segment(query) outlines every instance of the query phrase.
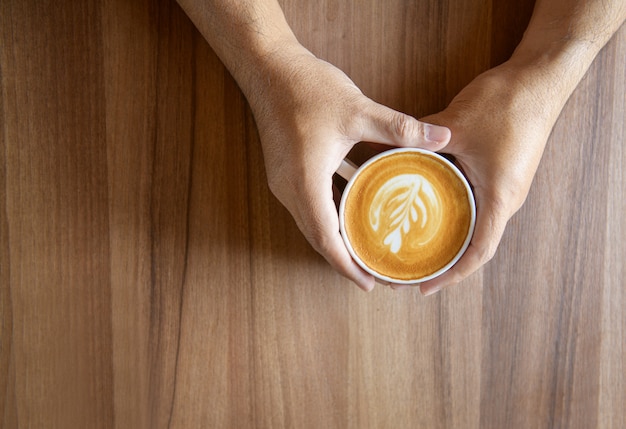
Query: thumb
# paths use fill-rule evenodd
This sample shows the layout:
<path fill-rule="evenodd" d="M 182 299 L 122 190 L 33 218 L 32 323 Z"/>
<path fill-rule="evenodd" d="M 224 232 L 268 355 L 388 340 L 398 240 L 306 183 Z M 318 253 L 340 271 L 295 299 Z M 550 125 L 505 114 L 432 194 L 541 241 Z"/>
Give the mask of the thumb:
<path fill-rule="evenodd" d="M 373 101 L 364 112 L 360 140 L 402 147 L 419 147 L 435 151 L 441 150 L 450 141 L 451 133 L 447 127 L 436 125 L 421 121 L 403 113 L 396 111 Z"/>

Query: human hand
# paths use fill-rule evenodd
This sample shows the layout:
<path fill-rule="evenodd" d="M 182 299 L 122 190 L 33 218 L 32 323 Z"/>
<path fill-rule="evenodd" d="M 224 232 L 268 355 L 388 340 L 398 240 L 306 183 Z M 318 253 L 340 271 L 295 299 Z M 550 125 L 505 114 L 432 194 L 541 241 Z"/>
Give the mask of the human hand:
<path fill-rule="evenodd" d="M 345 75 L 329 64 L 315 58 L 298 43 L 276 0 L 259 0 L 252 2 L 178 0 L 236 80 L 252 107 L 261 137 L 270 187 L 288 209 L 311 244 L 340 272 L 366 290 L 373 286 L 373 278 L 367 275 L 350 259 L 337 231 L 338 218 L 332 203 L 331 178 L 342 159 L 357 141 L 366 140 L 397 146 L 417 146 L 439 151 L 450 139 L 450 130 L 439 127 L 428 127 L 414 119 L 384 107 L 366 98 Z M 530 24 L 513 56 L 507 63 L 480 76 L 460 93 L 446 110 L 425 120 L 452 126 L 455 138 L 447 151 L 454 155 L 475 187 L 478 215 L 475 234 L 469 249 L 457 265 L 441 277 L 422 284 L 421 292 L 430 293 L 464 278 L 492 257 L 508 220 L 524 201 L 550 131 L 563 105 L 601 48 L 626 19 L 626 8 L 622 2 L 575 0 L 538 0 Z"/>
<path fill-rule="evenodd" d="M 452 130 L 452 139 L 444 150 L 455 157 L 456 162 L 473 186 L 477 208 L 477 216 L 475 230 L 471 243 L 464 255 L 451 269 L 439 277 L 421 284 L 420 289 L 423 294 L 430 295 L 447 286 L 458 283 L 480 268 L 494 256 L 508 221 L 524 202 L 542 155 L 545 145 L 562 104 L 560 100 L 551 103 L 548 92 L 528 74 L 507 63 L 501 66 L 483 73 L 462 90 L 446 109 L 422 120 L 445 125 Z"/>
<path fill-rule="evenodd" d="M 383 106 L 366 97 L 346 75 L 334 66 L 317 58 L 300 46 L 291 46 L 273 54 L 274 58 L 267 58 L 261 84 L 247 96 L 254 113 L 262 144 L 269 186 L 273 193 L 290 212 L 307 240 L 330 264 L 333 268 L 365 290 L 374 288 L 374 278 L 362 270 L 351 258 L 339 233 L 338 217 L 332 191 L 332 177 L 343 159 L 357 142 L 366 141 L 396 146 L 419 146 L 434 150 L 442 149 L 451 137 L 448 128 L 427 125 L 411 117 Z"/>

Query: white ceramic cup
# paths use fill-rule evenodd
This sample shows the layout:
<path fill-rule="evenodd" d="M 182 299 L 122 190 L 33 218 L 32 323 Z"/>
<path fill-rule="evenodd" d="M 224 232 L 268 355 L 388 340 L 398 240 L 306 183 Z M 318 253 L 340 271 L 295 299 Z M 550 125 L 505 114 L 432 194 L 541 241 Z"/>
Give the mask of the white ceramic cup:
<path fill-rule="evenodd" d="M 339 217 L 340 231 L 347 249 L 357 264 L 380 281 L 385 283 L 404 284 L 415 284 L 435 278 L 447 271 L 459 260 L 466 250 L 470 243 L 474 230 L 476 218 L 476 212 L 475 201 L 472 190 L 467 180 L 462 173 L 454 164 L 444 157 L 434 152 L 417 148 L 398 148 L 383 152 L 371 158 L 358 168 L 348 160 L 343 160 L 337 172 L 342 177 L 348 182 L 343 192 L 339 209 Z M 345 207 L 347 198 L 357 177 L 372 164 L 381 158 L 395 154 L 401 152 L 415 152 L 427 155 L 435 158 L 443 162 L 460 180 L 463 184 L 467 192 L 467 197 L 470 204 L 470 226 L 466 237 L 460 249 L 454 257 L 445 265 L 431 274 L 423 277 L 406 280 L 393 278 L 376 271 L 363 262 L 352 246 L 345 229 Z"/>

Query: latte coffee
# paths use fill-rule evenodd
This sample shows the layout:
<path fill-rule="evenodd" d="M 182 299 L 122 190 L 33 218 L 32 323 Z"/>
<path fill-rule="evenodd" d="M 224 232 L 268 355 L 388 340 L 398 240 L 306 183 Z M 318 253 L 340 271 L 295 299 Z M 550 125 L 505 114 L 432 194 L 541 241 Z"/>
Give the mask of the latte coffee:
<path fill-rule="evenodd" d="M 341 231 L 347 246 L 354 259 L 367 271 L 384 280 L 400 283 L 420 282 L 435 277 L 448 269 L 457 261 L 468 246 L 473 231 L 475 219 L 475 207 L 471 189 L 459 170 L 450 162 L 437 154 L 419 149 L 395 149 L 383 153 L 365 163 L 349 181 L 343 195 L 340 207 L 340 219 Z"/>

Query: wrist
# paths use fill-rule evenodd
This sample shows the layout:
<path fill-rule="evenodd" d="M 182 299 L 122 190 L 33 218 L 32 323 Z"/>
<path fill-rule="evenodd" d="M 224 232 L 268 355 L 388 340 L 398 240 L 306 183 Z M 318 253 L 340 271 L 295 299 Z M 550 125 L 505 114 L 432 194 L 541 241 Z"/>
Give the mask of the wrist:
<path fill-rule="evenodd" d="M 599 2 L 590 2 L 585 9 L 577 6 L 578 2 L 554 2 L 537 0 L 535 11 L 522 40 L 507 63 L 511 67 L 518 70 L 521 74 L 531 76 L 535 86 L 545 84 L 550 98 L 556 102 L 565 103 L 584 75 L 598 53 L 622 24 L 626 16 L 626 4 L 617 2 L 609 3 L 604 9 Z"/>
<path fill-rule="evenodd" d="M 246 95 L 254 93 L 255 87 L 266 84 L 260 81 L 263 71 L 277 52 L 288 51 L 301 47 L 287 22 L 278 2 L 274 0 L 267 0 L 252 2 L 235 2 L 231 0 L 217 0 L 208 2 L 201 2 L 197 0 L 177 0 L 200 31 Z"/>
<path fill-rule="evenodd" d="M 517 48 L 510 59 L 501 66 L 514 84 L 512 86 L 532 97 L 536 100 L 537 107 L 543 109 L 544 115 L 555 122 L 563 107 L 589 68 L 599 49 L 583 42 L 571 40 L 551 42 L 541 46 L 533 40 L 525 39 Z"/>
<path fill-rule="evenodd" d="M 281 93 L 280 99 L 285 99 L 292 89 L 293 81 L 298 79 L 298 68 L 303 59 L 314 58 L 313 54 L 305 48 L 295 39 L 289 39 L 277 40 L 275 44 L 266 46 L 265 49 L 257 51 L 250 55 L 247 55 L 240 68 L 238 73 L 234 76 L 251 107 L 255 115 L 261 107 L 270 103 L 276 98 L 277 90 Z"/>
<path fill-rule="evenodd" d="M 571 92 L 567 86 L 563 84 L 562 69 L 553 65 L 547 65 L 529 61 L 518 61 L 515 57 L 497 67 L 486 72 L 487 75 L 492 74 L 491 81 L 499 82 L 500 93 L 499 97 L 508 108 L 516 112 L 523 113 L 527 117 L 533 117 L 534 123 L 541 122 L 548 133 L 556 121 Z"/>

